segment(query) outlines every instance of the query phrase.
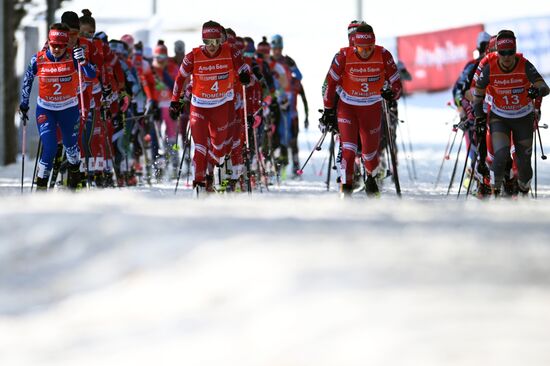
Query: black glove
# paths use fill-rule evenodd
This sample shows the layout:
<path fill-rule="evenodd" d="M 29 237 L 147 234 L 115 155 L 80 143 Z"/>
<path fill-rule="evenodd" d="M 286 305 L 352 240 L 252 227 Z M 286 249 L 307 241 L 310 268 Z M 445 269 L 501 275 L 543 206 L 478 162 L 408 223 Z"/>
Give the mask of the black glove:
<path fill-rule="evenodd" d="M 110 85 L 104 85 L 102 89 L 102 92 L 103 98 L 105 101 L 109 100 L 110 97 L 112 93 L 112 89 Z"/>
<path fill-rule="evenodd" d="M 486 131 L 487 125 L 487 118 L 484 116 L 480 117 L 476 117 L 475 126 L 475 130 L 478 141 L 478 142 L 483 138 L 485 138 Z"/>
<path fill-rule="evenodd" d="M 532 99 L 535 99 L 540 96 L 540 92 L 539 89 L 533 86 L 530 86 L 528 90 L 528 97 Z"/>
<path fill-rule="evenodd" d="M 248 86 L 251 80 L 250 78 L 250 74 L 247 72 L 243 71 L 239 73 L 239 80 L 244 86 Z"/>
<path fill-rule="evenodd" d="M 19 107 L 21 114 L 22 119 L 24 120 L 28 120 L 28 114 L 29 106 L 25 104 L 21 103 Z"/>
<path fill-rule="evenodd" d="M 331 131 L 336 132 L 338 131 L 337 120 L 336 114 L 334 109 L 331 109 L 325 108 L 322 116 L 320 120 L 319 119 L 320 124 L 323 128 L 324 129 L 328 128 L 330 132 Z"/>
<path fill-rule="evenodd" d="M 393 91 L 389 88 L 385 88 L 381 90 L 381 95 L 385 100 L 389 101 L 393 100 L 394 96 L 394 95 Z"/>
<path fill-rule="evenodd" d="M 169 110 L 169 114 L 170 116 L 173 120 L 177 120 L 179 117 L 181 110 L 181 103 L 178 101 L 172 101 L 170 104 Z"/>

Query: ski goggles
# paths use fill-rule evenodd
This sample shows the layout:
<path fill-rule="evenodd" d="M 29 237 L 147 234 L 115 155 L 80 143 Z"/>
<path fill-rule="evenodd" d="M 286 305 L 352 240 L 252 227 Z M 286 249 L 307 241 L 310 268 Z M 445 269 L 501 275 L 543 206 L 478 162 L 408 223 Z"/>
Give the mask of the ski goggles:
<path fill-rule="evenodd" d="M 55 43 L 49 42 L 49 45 L 54 49 L 63 49 L 67 48 L 67 44 L 65 43 Z"/>
<path fill-rule="evenodd" d="M 374 45 L 369 45 L 367 46 L 354 46 L 356 47 L 358 52 L 363 53 L 361 52 L 366 52 L 368 53 L 373 51 L 374 49 Z"/>
<path fill-rule="evenodd" d="M 221 39 L 203 39 L 204 44 L 207 46 L 219 46 L 221 43 Z"/>
<path fill-rule="evenodd" d="M 515 49 L 510 49 L 506 50 L 498 50 L 498 54 L 501 56 L 510 56 L 515 55 L 516 51 Z"/>

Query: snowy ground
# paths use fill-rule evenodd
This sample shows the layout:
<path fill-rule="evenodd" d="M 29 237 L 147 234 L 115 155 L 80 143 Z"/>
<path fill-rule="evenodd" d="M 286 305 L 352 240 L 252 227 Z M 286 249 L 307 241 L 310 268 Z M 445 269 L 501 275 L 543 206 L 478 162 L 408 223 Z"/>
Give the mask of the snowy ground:
<path fill-rule="evenodd" d="M 453 365 L 546 366 L 550 364 L 550 205 L 550 167 L 539 159 L 539 200 L 499 201 L 458 200 L 445 195 L 453 159 L 446 164 L 438 189 L 433 186 L 449 134 L 454 111 L 445 106 L 449 93 L 412 96 L 400 113 L 407 121 L 412 139 L 418 179 L 414 182 L 407 177 L 406 154 L 401 154 L 402 200 L 396 198 L 392 184 L 386 184 L 381 199 L 372 200 L 359 193 L 351 201 L 338 200 L 334 184 L 328 194 L 319 171 L 326 157 L 325 149 L 315 155 L 302 181 L 288 182 L 268 193 L 237 196 L 215 196 L 197 201 L 185 186 L 175 198 L 172 184 L 136 189 L 70 194 L 59 192 L 44 195 L 18 194 L 20 165 L 0 169 L 0 365 L 295 365 Z M 302 162 L 320 134 L 313 126 L 302 138 Z M 402 124 L 401 133 L 407 139 L 407 124 Z M 543 130 L 543 141 L 550 141 L 550 134 Z"/>

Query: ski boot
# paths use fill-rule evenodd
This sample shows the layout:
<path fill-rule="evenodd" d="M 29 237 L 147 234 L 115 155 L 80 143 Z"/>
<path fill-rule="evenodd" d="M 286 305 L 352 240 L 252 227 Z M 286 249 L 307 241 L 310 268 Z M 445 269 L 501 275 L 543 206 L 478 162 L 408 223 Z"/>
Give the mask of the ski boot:
<path fill-rule="evenodd" d="M 347 198 L 351 198 L 352 194 L 354 189 L 352 184 L 340 184 L 340 198 L 345 199 Z"/>
<path fill-rule="evenodd" d="M 76 163 L 78 164 L 69 164 L 68 167 L 68 174 L 67 185 L 70 190 L 74 191 L 78 191 L 82 189 L 83 187 L 83 182 L 87 181 L 82 179 L 86 175 L 82 172 L 80 172 L 80 163 Z"/>
<path fill-rule="evenodd" d="M 35 181 L 36 189 L 37 192 L 47 192 L 48 178 L 43 178 L 37 177 Z"/>
<path fill-rule="evenodd" d="M 376 180 L 372 175 L 368 174 L 367 173 L 367 177 L 365 181 L 365 189 L 367 196 L 372 197 L 379 197 L 380 195 L 378 186 L 376 182 Z"/>

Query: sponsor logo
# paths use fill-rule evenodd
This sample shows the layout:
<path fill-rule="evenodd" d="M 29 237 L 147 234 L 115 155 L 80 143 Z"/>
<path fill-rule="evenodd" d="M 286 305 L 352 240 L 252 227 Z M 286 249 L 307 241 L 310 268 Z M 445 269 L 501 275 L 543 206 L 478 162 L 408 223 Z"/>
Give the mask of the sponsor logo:
<path fill-rule="evenodd" d="M 511 93 L 514 94 L 521 94 L 525 92 L 525 88 L 521 87 L 523 88 L 515 88 L 511 90 Z"/>
<path fill-rule="evenodd" d="M 200 119 L 204 119 L 204 116 L 194 111 L 189 114 L 193 117 L 195 117 Z"/>
<path fill-rule="evenodd" d="M 373 77 L 368 77 L 367 81 L 370 82 L 375 82 L 379 81 L 381 77 L 380 76 L 377 76 Z"/>
<path fill-rule="evenodd" d="M 373 35 L 369 33 L 356 33 L 355 37 L 356 39 L 371 40 L 373 39 Z"/>
<path fill-rule="evenodd" d="M 71 69 L 69 66 L 65 65 L 61 65 L 57 67 L 46 67 L 42 68 L 42 72 L 47 73 L 57 73 L 71 71 Z"/>
<path fill-rule="evenodd" d="M 377 73 L 381 72 L 381 68 L 379 67 L 363 67 L 357 68 L 351 67 L 350 69 L 350 73 L 355 74 L 355 73 L 359 74 L 366 73 Z"/>
<path fill-rule="evenodd" d="M 338 123 L 347 124 L 351 124 L 351 120 L 346 118 L 338 118 Z"/>
<path fill-rule="evenodd" d="M 37 122 L 40 124 L 44 123 L 47 119 L 47 116 L 44 114 L 42 114 L 37 117 Z"/>
<path fill-rule="evenodd" d="M 369 130 L 369 133 L 372 135 L 379 133 L 381 129 L 381 125 L 380 124 L 377 128 Z"/>
<path fill-rule="evenodd" d="M 468 52 L 468 48 L 466 44 L 456 44 L 451 41 L 446 41 L 443 47 L 438 44 L 438 45 L 431 49 L 424 48 L 423 46 L 417 46 L 416 49 L 415 63 L 417 67 L 432 67 L 443 68 L 444 65 L 457 63 L 458 62 L 463 62 L 469 58 Z"/>
<path fill-rule="evenodd" d="M 225 64 L 217 64 L 215 65 L 203 66 L 199 66 L 198 71 L 201 72 L 205 72 L 217 70 L 225 70 L 229 68 L 229 65 Z"/>
<path fill-rule="evenodd" d="M 497 85 L 508 85 L 521 83 L 524 81 L 521 79 L 517 79 L 512 78 L 508 79 L 498 79 L 494 80 L 494 84 Z"/>

